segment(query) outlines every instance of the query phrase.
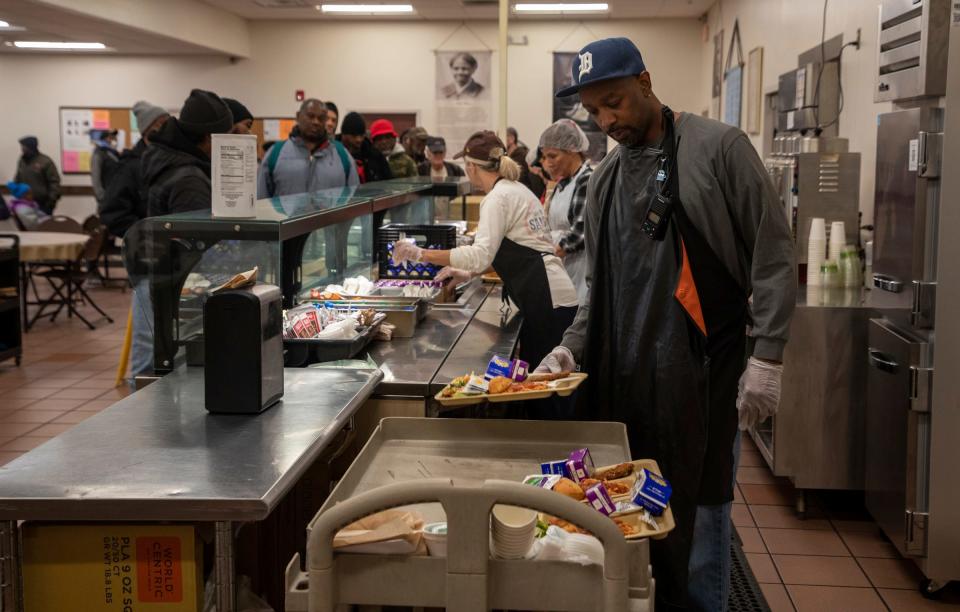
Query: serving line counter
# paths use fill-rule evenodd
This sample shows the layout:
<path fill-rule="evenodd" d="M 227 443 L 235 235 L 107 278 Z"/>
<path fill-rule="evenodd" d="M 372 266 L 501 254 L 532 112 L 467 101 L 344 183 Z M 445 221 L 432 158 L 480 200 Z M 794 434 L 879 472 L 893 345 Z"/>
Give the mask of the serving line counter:
<path fill-rule="evenodd" d="M 379 371 L 285 369 L 284 400 L 260 415 L 250 416 L 209 414 L 204 408 L 204 380 L 202 368 L 181 368 L 8 464 L 0 468 L 0 518 L 4 611 L 21 610 L 18 521 L 96 521 L 125 522 L 168 521 L 214 524 L 214 571 L 218 612 L 234 611 L 234 535 L 240 523 L 265 520 L 290 492 L 304 473 L 325 453 L 383 377 Z"/>
<path fill-rule="evenodd" d="M 124 239 L 124 257 L 133 281 L 149 285 L 154 327 L 154 372 L 161 375 L 175 369 L 178 364 L 190 359 L 189 348 L 201 346 L 203 288 L 216 286 L 238 272 L 259 267 L 259 280 L 281 288 L 283 306 L 290 309 L 309 289 L 343 281 L 346 277 L 362 275 L 373 279 L 377 261 L 375 245 L 376 230 L 385 223 L 433 224 L 434 220 L 434 199 L 438 194 L 467 193 L 470 184 L 465 180 L 433 181 L 398 180 L 257 200 L 254 218 L 234 219 L 213 217 L 209 211 L 195 211 L 145 219 L 133 226 Z"/>

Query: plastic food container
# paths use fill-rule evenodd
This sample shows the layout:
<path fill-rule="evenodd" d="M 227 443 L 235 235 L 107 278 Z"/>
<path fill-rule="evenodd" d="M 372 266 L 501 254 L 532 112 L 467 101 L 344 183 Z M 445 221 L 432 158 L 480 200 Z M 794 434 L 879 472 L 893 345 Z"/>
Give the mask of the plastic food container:
<path fill-rule="evenodd" d="M 423 529 L 423 536 L 427 546 L 430 556 L 439 557 L 446 557 L 447 551 L 447 522 L 438 522 L 425 525 Z"/>

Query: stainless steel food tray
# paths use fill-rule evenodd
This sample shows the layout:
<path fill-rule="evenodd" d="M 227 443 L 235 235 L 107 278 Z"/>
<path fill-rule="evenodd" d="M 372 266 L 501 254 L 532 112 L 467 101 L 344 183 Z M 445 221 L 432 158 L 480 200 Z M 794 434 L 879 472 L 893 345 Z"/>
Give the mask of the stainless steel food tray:
<path fill-rule="evenodd" d="M 630 460 L 630 451 L 623 423 L 408 418 L 386 418 L 380 424 L 308 528 L 308 574 L 289 572 L 290 585 L 307 592 L 310 612 L 330 609 L 331 602 L 388 605 L 438 606 L 461 611 L 500 608 L 539 610 L 639 610 L 651 608 L 654 587 L 650 572 L 648 540 L 625 541 L 611 521 L 586 506 L 550 492 L 518 484 L 524 476 L 540 472 L 540 462 L 566 456 L 573 448 L 588 447 L 597 465 L 614 464 Z M 571 563 L 497 560 L 490 557 L 484 534 L 489 532 L 485 513 L 496 502 L 516 503 L 544 511 L 546 506 L 599 535 L 609 555 L 604 566 L 582 566 Z M 447 558 L 331 554 L 328 541 L 338 528 L 359 517 L 392 506 L 414 507 L 428 521 L 446 519 L 451 526 Z M 465 535 L 454 536 L 455 525 L 461 525 Z"/>

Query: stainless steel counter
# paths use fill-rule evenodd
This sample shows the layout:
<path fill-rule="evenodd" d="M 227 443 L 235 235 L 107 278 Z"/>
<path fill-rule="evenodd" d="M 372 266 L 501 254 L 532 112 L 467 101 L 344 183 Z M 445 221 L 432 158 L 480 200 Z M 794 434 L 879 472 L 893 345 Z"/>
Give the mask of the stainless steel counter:
<path fill-rule="evenodd" d="M 473 318 L 470 324 L 461 335 L 459 340 L 431 382 L 430 396 L 437 393 L 452 379 L 473 371 L 479 372 L 485 369 L 493 355 L 511 356 L 516 345 L 522 320 L 516 307 L 506 310 L 502 301 L 502 286 L 496 284 Z"/>
<path fill-rule="evenodd" d="M 469 288 L 458 304 L 436 305 L 418 326 L 414 337 L 372 344 L 369 354 L 384 372 L 384 379 L 376 389 L 376 397 L 388 397 L 425 398 L 434 394 L 451 379 L 466 372 L 483 370 L 493 355 L 511 355 L 517 341 L 521 319 L 514 308 L 505 318 L 501 313 L 501 287 L 477 283 Z"/>
<path fill-rule="evenodd" d="M 383 376 L 380 372 L 341 370 L 285 369 L 285 398 L 278 404 L 258 416 L 208 414 L 203 405 L 203 369 L 190 368 L 173 372 L 0 469 L 0 520 L 115 520 L 254 521 L 264 519 L 370 395 Z"/>
<path fill-rule="evenodd" d="M 871 314 L 868 292 L 858 288 L 851 290 L 801 286 L 783 359 L 784 369 L 780 407 L 776 416 L 758 425 L 751 433 L 774 475 L 789 477 L 797 489 L 843 489 L 854 490 L 863 488 L 863 428 L 866 392 L 867 323 Z M 803 496 L 797 499 L 799 510 L 803 510 Z"/>

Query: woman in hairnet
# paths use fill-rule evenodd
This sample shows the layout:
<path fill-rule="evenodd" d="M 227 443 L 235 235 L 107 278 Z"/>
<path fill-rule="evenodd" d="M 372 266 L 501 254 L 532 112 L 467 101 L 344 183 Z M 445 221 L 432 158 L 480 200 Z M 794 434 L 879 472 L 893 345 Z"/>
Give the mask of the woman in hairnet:
<path fill-rule="evenodd" d="M 590 144 L 586 135 L 576 123 L 569 119 L 560 119 L 547 128 L 541 136 L 539 144 L 542 151 L 542 166 L 557 184 L 548 203 L 548 221 L 556 255 L 562 259 L 564 266 L 576 289 L 579 303 L 583 304 L 587 296 L 586 276 L 587 266 L 584 248 L 584 213 L 588 183 L 592 170 L 584 158 Z"/>

